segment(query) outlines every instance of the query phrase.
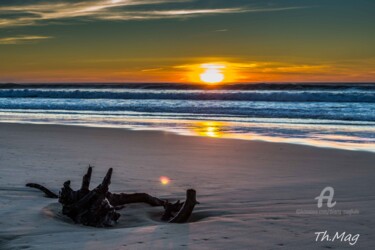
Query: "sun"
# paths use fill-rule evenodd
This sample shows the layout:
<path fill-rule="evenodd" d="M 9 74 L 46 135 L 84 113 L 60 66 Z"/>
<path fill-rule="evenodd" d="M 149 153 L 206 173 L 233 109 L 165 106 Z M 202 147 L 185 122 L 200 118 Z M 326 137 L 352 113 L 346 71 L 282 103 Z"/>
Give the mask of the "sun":
<path fill-rule="evenodd" d="M 226 66 L 215 64 L 202 64 L 201 67 L 202 68 L 204 69 L 204 72 L 200 74 L 200 78 L 202 82 L 204 82 L 208 84 L 215 84 L 219 83 L 223 81 L 225 77 L 223 72 L 222 72 L 225 67 Z"/>

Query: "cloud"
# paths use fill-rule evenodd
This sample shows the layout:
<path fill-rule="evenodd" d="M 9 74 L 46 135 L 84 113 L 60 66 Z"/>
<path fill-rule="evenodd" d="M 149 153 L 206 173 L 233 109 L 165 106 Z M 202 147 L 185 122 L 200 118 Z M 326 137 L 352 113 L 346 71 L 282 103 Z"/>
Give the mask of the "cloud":
<path fill-rule="evenodd" d="M 229 30 L 227 29 L 217 29 L 219 30 L 214 30 L 214 32 L 226 32 Z"/>
<path fill-rule="evenodd" d="M 48 36 L 41 36 L 29 35 L 26 35 L 22 36 L 8 37 L 0 38 L 0 45 L 2 45 L 7 44 L 5 45 L 13 44 L 28 43 L 37 41 L 42 40 L 53 38 L 54 37 Z"/>
<path fill-rule="evenodd" d="M 221 71 L 225 76 L 226 82 L 242 82 L 270 80 L 284 79 L 296 77 L 309 76 L 338 75 L 342 72 L 335 71 L 334 69 L 337 69 L 337 65 L 323 64 L 309 64 L 305 63 L 303 64 L 287 62 L 278 62 L 256 61 L 243 62 L 225 61 L 222 60 L 218 61 L 206 61 L 206 64 L 213 65 Z M 175 75 L 179 74 L 190 76 L 186 81 L 196 82 L 200 82 L 199 76 L 202 72 L 202 67 L 204 70 L 204 64 L 200 63 L 196 63 L 192 64 L 185 64 L 173 66 L 171 70 L 175 72 Z"/>
<path fill-rule="evenodd" d="M 241 8 L 219 8 L 217 9 L 189 9 L 167 10 L 143 11 L 122 11 L 107 13 L 109 12 L 103 13 L 99 13 L 96 17 L 97 19 L 108 20 L 142 20 L 163 19 L 167 19 L 195 17 L 205 15 L 221 14 L 236 13 L 242 13 L 247 11 Z"/>
<path fill-rule="evenodd" d="M 257 12 L 282 11 L 304 8 L 306 7 L 265 7 L 264 8 L 243 6 L 230 8 L 189 8 L 183 4 L 193 0 L 114 0 L 68 1 L 64 1 L 54 2 L 38 1 L 32 4 L 4 5 L 0 5 L 0 27 L 10 27 L 42 24 L 51 21 L 72 19 L 93 20 L 150 20 L 157 19 L 188 18 L 208 15 L 223 14 Z M 173 4 L 171 8 L 166 8 L 168 3 Z"/>
<path fill-rule="evenodd" d="M 140 71 L 144 72 L 159 71 L 164 69 L 162 68 L 151 68 L 149 69 L 143 69 Z"/>

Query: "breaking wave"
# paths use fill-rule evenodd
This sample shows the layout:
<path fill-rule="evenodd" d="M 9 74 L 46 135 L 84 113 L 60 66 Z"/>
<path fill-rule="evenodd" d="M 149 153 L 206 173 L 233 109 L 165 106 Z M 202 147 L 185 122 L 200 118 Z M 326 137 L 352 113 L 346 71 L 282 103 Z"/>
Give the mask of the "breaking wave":
<path fill-rule="evenodd" d="M 123 89 L 113 89 L 24 89 L 0 89 L 0 98 L 39 98 L 62 99 L 105 99 L 128 100 L 192 100 L 203 101 L 207 100 L 226 101 L 243 101 L 282 102 L 316 102 L 359 103 L 375 103 L 375 91 L 353 90 L 326 90 L 320 91 L 316 90 L 308 91 L 292 90 L 294 91 L 256 90 L 221 90 L 217 91 L 205 90 L 145 90 Z"/>

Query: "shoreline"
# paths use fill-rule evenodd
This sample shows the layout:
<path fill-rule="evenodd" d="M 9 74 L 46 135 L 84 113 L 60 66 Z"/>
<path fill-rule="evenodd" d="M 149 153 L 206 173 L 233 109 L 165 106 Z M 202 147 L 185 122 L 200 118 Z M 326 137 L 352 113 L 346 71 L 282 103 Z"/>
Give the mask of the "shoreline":
<path fill-rule="evenodd" d="M 257 139 L 249 139 L 233 134 L 233 136 L 228 136 L 216 137 L 204 135 L 200 135 L 191 133 L 181 133 L 174 131 L 166 129 L 158 128 L 141 128 L 121 127 L 103 126 L 83 124 L 60 124 L 56 123 L 20 122 L 0 121 L 0 125 L 3 124 L 25 125 L 40 126 L 50 126 L 73 127 L 91 128 L 104 129 L 110 129 L 123 130 L 133 132 L 140 132 L 144 131 L 149 132 L 163 133 L 167 133 L 178 136 L 197 137 L 208 138 L 216 140 L 234 140 L 266 143 L 294 145 L 299 146 L 316 148 L 325 149 L 340 150 L 358 152 L 375 153 L 375 149 L 357 148 L 349 148 L 342 145 L 337 146 L 317 145 L 319 143 L 292 142 L 288 139 L 284 137 L 281 141 L 280 138 L 262 139 L 258 138 L 268 138 L 266 137 L 258 136 Z M 276 140 L 279 139 L 279 141 Z"/>

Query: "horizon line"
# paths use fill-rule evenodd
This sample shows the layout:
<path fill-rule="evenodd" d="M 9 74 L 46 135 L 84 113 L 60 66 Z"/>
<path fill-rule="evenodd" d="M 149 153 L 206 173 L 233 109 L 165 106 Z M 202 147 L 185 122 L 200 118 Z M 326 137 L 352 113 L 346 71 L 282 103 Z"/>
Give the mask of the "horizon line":
<path fill-rule="evenodd" d="M 294 81 L 272 82 L 260 81 L 258 82 L 238 82 L 228 83 L 210 84 L 202 83 L 188 82 L 184 83 L 180 82 L 0 82 L 0 85 L 49 85 L 47 84 L 56 85 L 113 85 L 140 84 L 161 84 L 182 85 L 196 85 L 209 86 L 213 87 L 216 86 L 235 85 L 258 84 L 375 84 L 375 81 L 316 81 L 305 81 L 307 82 L 302 81 L 296 82 L 298 81 Z"/>

